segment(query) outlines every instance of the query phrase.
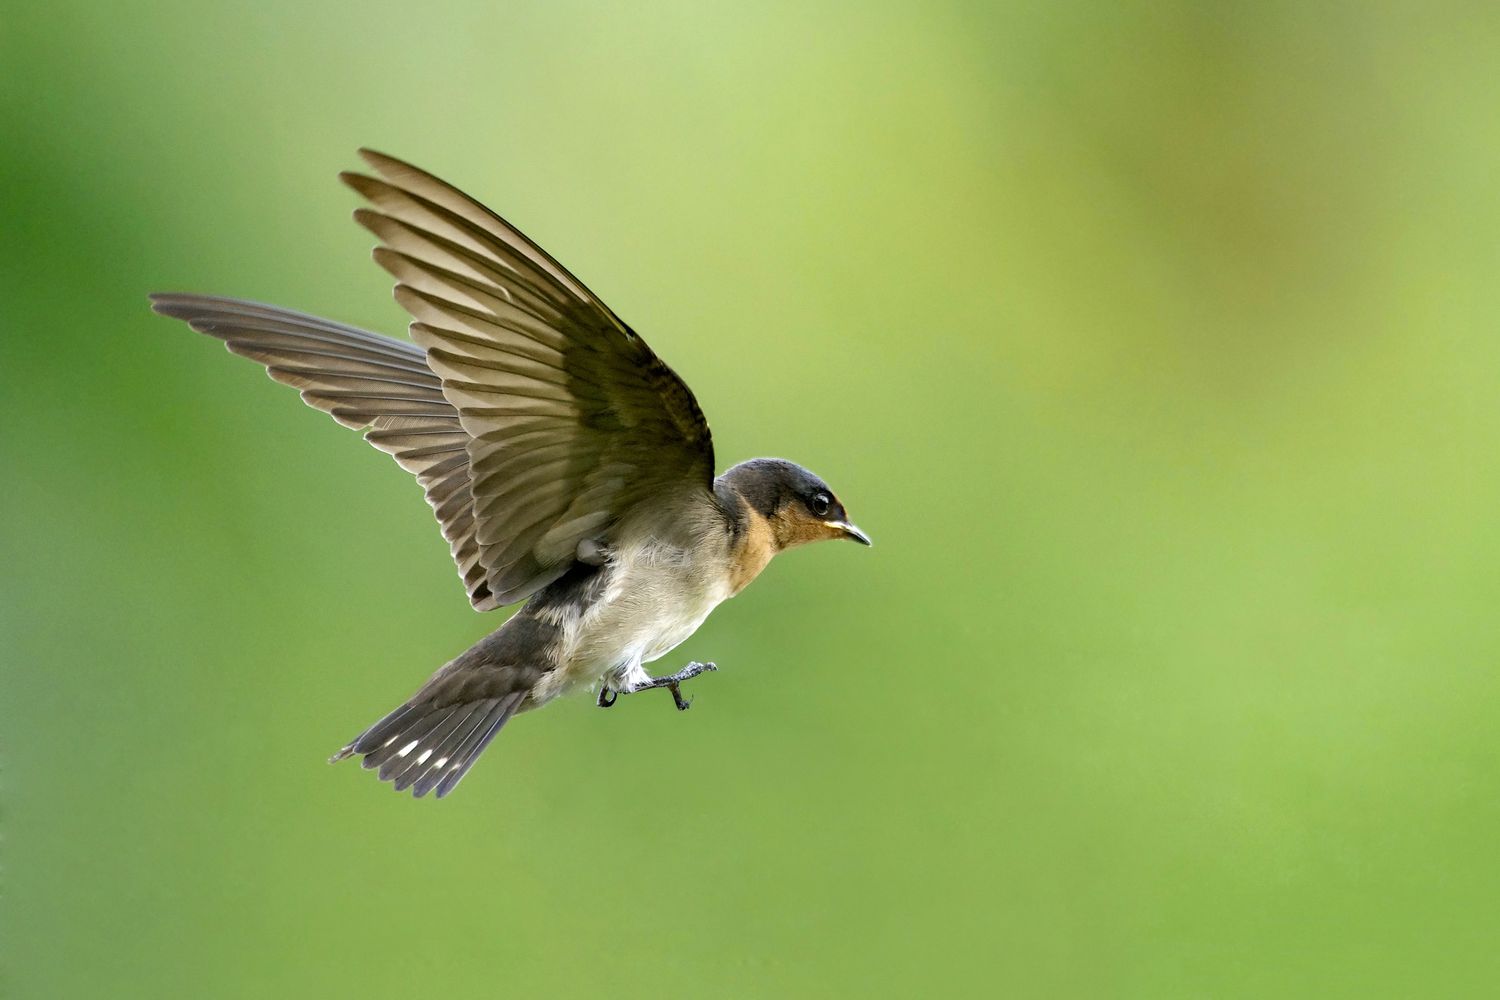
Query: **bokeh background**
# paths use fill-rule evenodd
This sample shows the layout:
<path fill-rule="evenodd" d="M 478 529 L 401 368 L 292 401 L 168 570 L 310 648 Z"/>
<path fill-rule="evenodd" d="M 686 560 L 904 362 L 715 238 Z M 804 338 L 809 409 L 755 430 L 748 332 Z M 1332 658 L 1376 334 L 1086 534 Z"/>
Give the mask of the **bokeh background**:
<path fill-rule="evenodd" d="M 4 986 L 15 998 L 545 996 L 1469 997 L 1500 991 L 1500 676 L 1500 195 L 1500 9 L 1491 4 L 707 4 L 63 3 L 12 6 L 1 19 L 0 400 Z M 687 378 L 712 421 L 721 464 L 768 452 L 798 459 L 831 480 L 877 547 L 821 546 L 784 557 L 665 663 L 717 659 L 689 714 L 644 696 L 603 714 L 581 697 L 515 722 L 450 800 L 416 802 L 324 757 L 501 619 L 471 613 L 418 488 L 392 463 L 213 342 L 146 311 L 149 290 L 199 290 L 265 299 L 400 335 L 405 323 L 334 178 L 364 143 L 419 162 L 503 212 L 579 274 Z"/>

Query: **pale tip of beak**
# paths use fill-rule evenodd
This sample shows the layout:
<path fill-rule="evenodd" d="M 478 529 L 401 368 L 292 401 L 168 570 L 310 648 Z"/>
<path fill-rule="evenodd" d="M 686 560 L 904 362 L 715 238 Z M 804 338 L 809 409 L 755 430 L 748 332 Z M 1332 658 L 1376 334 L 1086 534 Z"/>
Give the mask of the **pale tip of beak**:
<path fill-rule="evenodd" d="M 860 543 L 866 546 L 872 546 L 873 544 L 869 536 L 856 526 L 847 522 L 830 522 L 830 526 L 840 529 L 843 533 L 845 537 Z"/>

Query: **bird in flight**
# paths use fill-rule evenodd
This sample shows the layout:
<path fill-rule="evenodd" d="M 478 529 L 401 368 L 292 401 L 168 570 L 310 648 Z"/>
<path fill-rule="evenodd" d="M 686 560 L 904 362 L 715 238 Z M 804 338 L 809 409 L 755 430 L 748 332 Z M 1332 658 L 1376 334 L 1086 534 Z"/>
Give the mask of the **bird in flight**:
<path fill-rule="evenodd" d="M 343 173 L 340 179 L 369 202 L 354 218 L 380 240 L 373 258 L 396 279 L 395 298 L 411 315 L 410 343 L 275 306 L 195 294 L 154 294 L 153 309 L 225 342 L 229 351 L 263 364 L 270 375 L 395 459 L 425 490 L 474 608 L 482 612 L 525 601 L 501 627 L 437 670 L 411 697 L 333 754 L 332 762 L 356 755 L 399 791 L 447 796 L 510 717 L 577 689 L 598 686 L 598 706 L 612 707 L 618 696 L 666 687 L 679 710 L 690 707 L 679 686 L 715 665 L 693 662 L 673 674 L 653 677 L 644 668 L 690 637 L 718 604 L 742 590 L 782 550 L 817 540 L 846 539 L 870 545 L 825 481 L 791 461 L 769 458 L 747 460 L 716 477 L 710 429 L 691 391 L 640 337 L 559 263 L 498 215 L 435 176 L 387 155 L 361 149 L 372 174 Z"/>

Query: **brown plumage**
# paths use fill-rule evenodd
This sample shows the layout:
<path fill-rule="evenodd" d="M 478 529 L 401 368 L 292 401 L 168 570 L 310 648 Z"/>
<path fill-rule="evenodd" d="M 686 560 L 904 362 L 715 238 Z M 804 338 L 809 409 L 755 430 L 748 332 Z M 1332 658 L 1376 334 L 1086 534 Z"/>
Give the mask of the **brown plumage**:
<path fill-rule="evenodd" d="M 444 666 L 409 699 L 335 754 L 334 760 L 357 754 L 400 790 L 447 795 L 509 718 L 579 686 L 602 685 L 600 705 L 613 704 L 613 696 L 664 685 L 684 709 L 677 685 L 712 665 L 693 664 L 672 677 L 652 679 L 642 667 L 690 636 L 715 605 L 748 585 L 778 551 L 829 537 L 868 542 L 821 480 L 795 464 L 771 458 L 742 463 L 716 479 L 710 430 L 691 391 L 632 330 L 557 262 L 505 221 L 447 183 L 392 157 L 361 151 L 377 176 L 341 175 L 372 207 L 356 211 L 356 220 L 382 240 L 374 259 L 396 278 L 395 297 L 412 316 L 412 344 L 274 306 L 188 294 L 154 295 L 152 308 L 224 341 L 231 351 L 261 363 L 272 376 L 391 456 L 423 485 L 474 608 L 483 611 L 524 600 L 526 605 L 494 633 Z"/>

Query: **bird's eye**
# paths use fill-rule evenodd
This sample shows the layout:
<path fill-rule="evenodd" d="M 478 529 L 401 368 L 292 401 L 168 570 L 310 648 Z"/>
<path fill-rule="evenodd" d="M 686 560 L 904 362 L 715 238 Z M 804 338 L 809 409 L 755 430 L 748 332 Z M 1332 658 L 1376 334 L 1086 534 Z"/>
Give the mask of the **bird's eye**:
<path fill-rule="evenodd" d="M 825 493 L 817 493 L 810 500 L 810 508 L 814 514 L 820 517 L 826 516 L 830 510 L 831 498 Z"/>

